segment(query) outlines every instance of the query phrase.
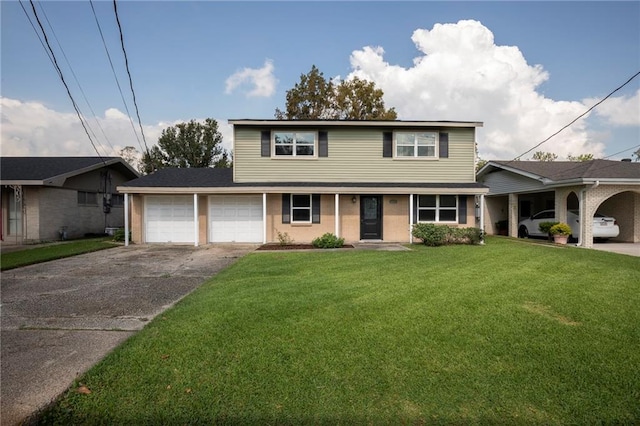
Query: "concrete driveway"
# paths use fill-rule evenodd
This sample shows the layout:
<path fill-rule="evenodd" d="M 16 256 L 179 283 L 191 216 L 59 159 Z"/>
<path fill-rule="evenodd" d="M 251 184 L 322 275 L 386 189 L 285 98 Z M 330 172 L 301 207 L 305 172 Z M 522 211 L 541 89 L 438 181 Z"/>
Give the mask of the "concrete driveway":
<path fill-rule="evenodd" d="M 633 256 L 640 256 L 640 243 L 621 243 L 609 241 L 605 243 L 594 243 L 593 248 L 597 250 L 607 251 L 621 254 L 625 254 Z"/>
<path fill-rule="evenodd" d="M 48 404 L 68 388 L 76 377 L 87 370 L 118 345 L 146 325 L 149 321 L 195 289 L 204 281 L 257 247 L 253 245 L 211 245 L 197 248 L 190 246 L 131 245 L 2 272 L 1 289 L 1 358 L 0 417 L 3 425 L 18 425 L 35 412 Z"/>

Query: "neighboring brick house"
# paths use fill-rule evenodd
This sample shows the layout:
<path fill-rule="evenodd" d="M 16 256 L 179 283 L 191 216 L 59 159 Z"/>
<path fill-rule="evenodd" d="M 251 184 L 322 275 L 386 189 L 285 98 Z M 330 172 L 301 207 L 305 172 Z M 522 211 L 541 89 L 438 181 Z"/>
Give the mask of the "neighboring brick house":
<path fill-rule="evenodd" d="M 508 220 L 508 235 L 517 236 L 518 232 L 517 226 L 518 222 L 542 210 L 555 209 L 557 220 L 567 222 L 567 210 L 578 210 L 581 218 L 592 218 L 597 213 L 615 217 L 621 231 L 615 241 L 640 243 L 640 162 L 602 160 L 598 159 L 584 162 L 555 161 L 551 162 L 529 161 L 489 161 L 477 174 L 477 180 L 490 188 L 485 201 L 486 231 L 490 234 L 497 233 L 496 222 Z M 579 246 L 593 247 L 593 220 L 580 220 Z"/>
<path fill-rule="evenodd" d="M 477 122 L 379 121 L 329 121 L 229 120 L 234 127 L 234 169 L 165 169 L 118 186 L 119 191 L 131 198 L 131 228 L 133 241 L 138 243 L 165 242 L 201 244 L 213 242 L 278 242 L 278 234 L 286 233 L 298 243 L 308 242 L 328 232 L 350 240 L 411 242 L 411 225 L 417 222 L 431 222 L 465 227 L 482 225 L 476 221 L 476 202 L 488 189 L 475 181 L 475 150 Z"/>
<path fill-rule="evenodd" d="M 58 240 L 62 238 L 77 238 L 89 233 L 99 234 L 105 232 L 105 228 L 124 226 L 124 196 L 115 190 L 118 185 L 140 176 L 122 158 L 115 157 L 3 157 L 0 160 L 0 199 L 1 205 L 0 238 L 3 244 L 19 244 Z"/>

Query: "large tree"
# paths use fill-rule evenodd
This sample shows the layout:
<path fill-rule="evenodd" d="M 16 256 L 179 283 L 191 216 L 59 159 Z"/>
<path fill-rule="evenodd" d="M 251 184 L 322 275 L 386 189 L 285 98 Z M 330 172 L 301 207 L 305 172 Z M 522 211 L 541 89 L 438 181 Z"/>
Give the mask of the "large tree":
<path fill-rule="evenodd" d="M 157 144 L 144 154 L 142 160 L 143 172 L 149 173 L 162 168 L 173 167 L 183 168 L 210 167 L 230 167 L 229 153 L 222 146 L 222 136 L 218 129 L 217 121 L 208 117 L 203 123 L 194 120 L 169 127 L 163 130 Z"/>
<path fill-rule="evenodd" d="M 357 78 L 342 81 L 338 84 L 326 79 L 314 64 L 309 73 L 300 76 L 300 81 L 291 89 L 286 92 L 286 110 L 275 109 L 275 118 L 283 120 L 306 120 L 329 119 L 360 120 L 393 120 L 398 118 L 394 108 L 386 109 L 383 100 L 383 90 L 375 88 L 375 83 Z"/>

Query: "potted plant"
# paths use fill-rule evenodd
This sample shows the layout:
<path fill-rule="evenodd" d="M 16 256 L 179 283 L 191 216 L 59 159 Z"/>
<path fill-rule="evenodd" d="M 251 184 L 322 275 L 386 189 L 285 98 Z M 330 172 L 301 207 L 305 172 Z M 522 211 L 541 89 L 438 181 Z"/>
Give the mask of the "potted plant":
<path fill-rule="evenodd" d="M 547 234 L 548 236 L 549 241 L 551 241 L 552 237 L 550 230 L 552 227 L 559 223 L 560 222 L 547 221 L 539 223 L 539 227 L 538 225 L 540 231 Z"/>
<path fill-rule="evenodd" d="M 550 228 L 549 232 L 554 238 L 554 242 L 560 244 L 567 244 L 568 238 L 570 234 L 571 236 L 572 231 L 569 225 L 561 222 L 554 225 Z"/>

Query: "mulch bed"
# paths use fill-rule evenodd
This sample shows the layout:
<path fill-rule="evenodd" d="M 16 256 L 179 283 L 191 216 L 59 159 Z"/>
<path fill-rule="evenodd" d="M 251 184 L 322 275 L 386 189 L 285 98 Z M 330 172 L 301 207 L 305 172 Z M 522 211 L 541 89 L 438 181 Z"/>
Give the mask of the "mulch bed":
<path fill-rule="evenodd" d="M 290 244 L 286 245 L 274 244 L 266 244 L 257 248 L 257 250 L 267 250 L 271 251 L 276 250 L 301 250 L 318 249 L 311 244 Z M 354 248 L 354 246 L 346 244 L 340 248 Z"/>

